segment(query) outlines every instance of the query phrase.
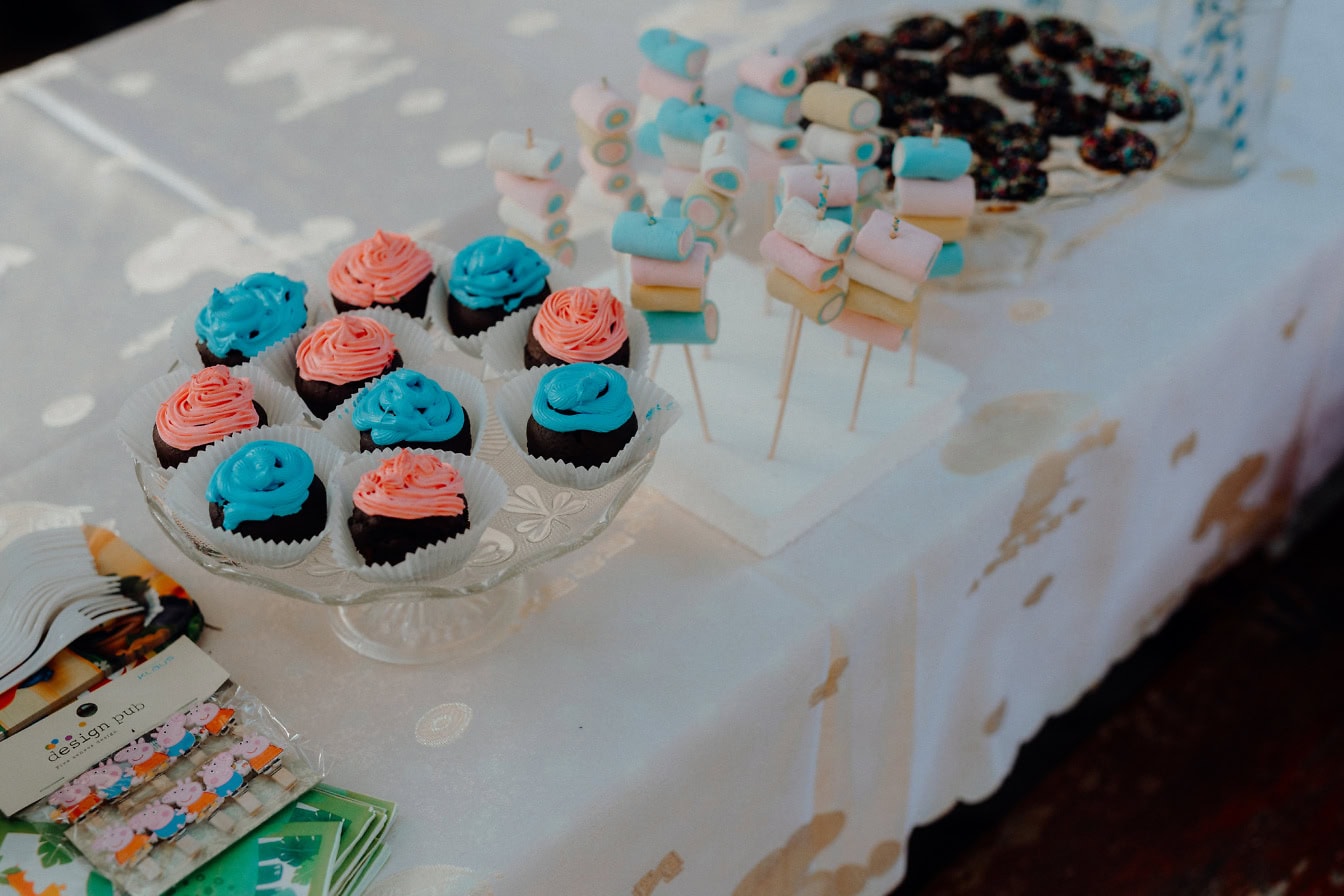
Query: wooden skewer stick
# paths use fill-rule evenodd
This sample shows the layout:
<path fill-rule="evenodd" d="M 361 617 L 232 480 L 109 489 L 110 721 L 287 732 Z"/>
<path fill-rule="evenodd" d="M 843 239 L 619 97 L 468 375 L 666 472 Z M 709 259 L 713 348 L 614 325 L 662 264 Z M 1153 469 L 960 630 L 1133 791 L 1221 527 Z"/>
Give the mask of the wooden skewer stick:
<path fill-rule="evenodd" d="M 922 315 L 922 309 L 917 305 L 915 321 L 912 328 L 911 337 L 911 355 L 907 385 L 911 387 L 915 386 L 916 376 L 916 367 L 919 343 L 920 323 Z"/>
<path fill-rule="evenodd" d="M 944 131 L 943 124 L 935 122 L 932 127 L 931 144 L 935 148 L 939 146 L 940 141 Z"/>
<path fill-rule="evenodd" d="M 691 351 L 688 345 L 683 344 L 683 348 L 689 376 L 701 426 L 703 437 L 706 443 L 712 441 L 707 421 L 707 417 L 699 388 Z"/>
<path fill-rule="evenodd" d="M 865 384 L 866 377 L 873 349 L 872 343 L 868 343 L 863 358 L 854 402 L 848 428 L 850 432 L 855 431 L 858 414 Z"/>
<path fill-rule="evenodd" d="M 850 336 L 846 335 L 843 341 L 842 355 L 846 357 L 851 357 L 853 354 L 853 341 Z"/>
<path fill-rule="evenodd" d="M 786 329 L 786 336 L 785 351 L 783 355 L 779 380 L 776 393 L 776 398 L 781 398 L 784 393 L 786 376 L 788 365 L 788 358 L 787 349 L 792 337 L 793 330 L 802 313 L 796 308 L 790 305 L 790 316 L 788 325 Z"/>
<path fill-rule="evenodd" d="M 607 76 L 603 75 L 605 76 L 601 76 L 600 81 L 601 86 L 604 90 L 609 88 L 609 84 Z"/>
<path fill-rule="evenodd" d="M 526 148 L 530 149 L 534 148 L 534 142 L 533 129 L 529 127 L 526 130 Z"/>
<path fill-rule="evenodd" d="M 795 326 L 794 326 L 787 355 L 786 372 L 779 411 L 767 460 L 774 459 L 783 421 L 789 398 L 792 377 L 798 352 L 801 334 L 804 323 L 801 312 L 795 312 Z"/>
<path fill-rule="evenodd" d="M 650 380 L 654 380 L 661 360 L 664 346 L 660 344 L 654 347 L 654 353 L 651 362 L 648 377 Z"/>
<path fill-rule="evenodd" d="M 711 346 L 707 344 L 702 346 L 702 350 L 701 352 L 703 360 L 707 361 L 711 361 Z"/>

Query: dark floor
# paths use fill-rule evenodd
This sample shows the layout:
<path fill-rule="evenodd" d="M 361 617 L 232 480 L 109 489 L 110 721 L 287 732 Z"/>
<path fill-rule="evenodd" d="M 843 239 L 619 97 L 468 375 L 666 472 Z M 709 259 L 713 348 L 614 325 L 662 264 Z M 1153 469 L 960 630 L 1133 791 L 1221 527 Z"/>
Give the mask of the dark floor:
<path fill-rule="evenodd" d="M 909 846 L 910 868 L 898 896 L 1344 896 L 1344 563 L 1344 511 L 1338 507 L 1276 561 L 1257 554 L 1194 595 L 1166 626 L 1066 715 L 1053 721 L 1025 748 L 1013 773 L 996 795 L 915 832 Z M 0 30 L 0 70 L 16 67 L 176 5 L 172 0 L 50 0 L 6 10 L 6 27 Z"/>
<path fill-rule="evenodd" d="M 1193 595 L 1162 629 L 1066 715 L 1052 721 L 1024 750 L 1006 785 L 986 803 L 962 807 L 911 837 L 909 873 L 894 896 L 1039 896 L 1309 896 L 1344 893 L 1344 510 L 1338 504 L 1276 560 L 1257 553 Z"/>

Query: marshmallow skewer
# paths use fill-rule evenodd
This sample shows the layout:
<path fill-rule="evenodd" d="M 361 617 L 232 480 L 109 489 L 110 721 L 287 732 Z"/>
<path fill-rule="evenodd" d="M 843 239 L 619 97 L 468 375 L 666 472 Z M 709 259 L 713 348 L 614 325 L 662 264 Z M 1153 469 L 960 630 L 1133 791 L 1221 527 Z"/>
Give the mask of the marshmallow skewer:
<path fill-rule="evenodd" d="M 566 239 L 571 222 L 566 212 L 570 197 L 570 191 L 551 177 L 563 160 L 563 153 L 556 141 L 536 138 L 530 128 L 522 136 L 511 132 L 499 132 L 492 136 L 487 151 L 487 162 L 493 173 L 493 181 L 500 195 L 496 213 L 511 235 L 522 239 L 542 255 L 571 267 L 576 257 L 576 244 Z"/>
<path fill-rule="evenodd" d="M 513 132 L 502 131 L 493 134 L 487 145 L 486 159 L 488 167 L 495 171 L 507 171 L 521 176 L 541 179 L 550 178 L 563 162 L 563 149 L 557 141 L 538 138 L 533 138 L 531 134 L 521 134 Z"/>

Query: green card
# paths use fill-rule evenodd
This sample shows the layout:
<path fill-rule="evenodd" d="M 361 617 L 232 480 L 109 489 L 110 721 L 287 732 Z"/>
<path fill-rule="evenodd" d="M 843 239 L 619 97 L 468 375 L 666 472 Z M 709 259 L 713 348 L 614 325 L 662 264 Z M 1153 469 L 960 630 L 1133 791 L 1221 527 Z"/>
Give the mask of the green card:
<path fill-rule="evenodd" d="M 6 896 L 11 891 L 20 894 L 60 893 L 64 896 L 113 896 L 112 884 L 94 869 L 65 838 L 61 827 L 54 824 L 33 824 L 0 817 L 0 896 Z"/>

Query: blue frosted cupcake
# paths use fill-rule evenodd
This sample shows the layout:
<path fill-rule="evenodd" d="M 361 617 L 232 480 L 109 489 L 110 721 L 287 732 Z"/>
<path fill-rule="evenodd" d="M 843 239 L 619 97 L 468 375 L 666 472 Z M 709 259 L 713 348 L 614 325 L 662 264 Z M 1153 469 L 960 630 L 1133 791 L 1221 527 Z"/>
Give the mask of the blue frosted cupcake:
<path fill-rule="evenodd" d="M 195 319 L 196 347 L 205 366 L 219 365 L 236 366 L 254 358 L 267 348 L 294 334 L 306 324 L 307 313 L 304 301 L 307 290 L 306 284 L 273 273 L 256 273 L 223 290 L 215 290 Z"/>
<path fill-rule="evenodd" d="M 217 528 L 247 537 L 270 542 L 299 542 L 314 537 L 324 529 L 327 515 L 327 493 L 322 481 L 317 477 L 312 458 L 301 448 L 284 442 L 257 440 L 245 444 L 218 465 L 210 479 L 206 493 L 211 524 Z"/>
<path fill-rule="evenodd" d="M 455 256 L 448 284 L 447 319 L 450 331 L 458 337 L 469 337 L 485 331 L 518 310 L 539 304 L 551 293 L 547 277 L 551 269 L 538 253 L 517 239 L 501 236 L 485 236 L 467 245 Z"/>
<path fill-rule="evenodd" d="M 531 415 L 526 424 L 527 453 L 535 457 L 551 459 L 586 468 L 598 467 L 615 457 L 637 433 L 637 420 L 624 376 L 612 366 L 583 362 L 555 368 L 541 377 L 534 396 Z"/>
<path fill-rule="evenodd" d="M 356 398 L 351 414 L 351 422 L 360 435 L 360 451 L 370 451 L 393 447 L 441 450 L 470 455 L 472 444 L 471 418 L 456 396 L 420 372 L 403 368 L 389 373 L 363 389 Z"/>

